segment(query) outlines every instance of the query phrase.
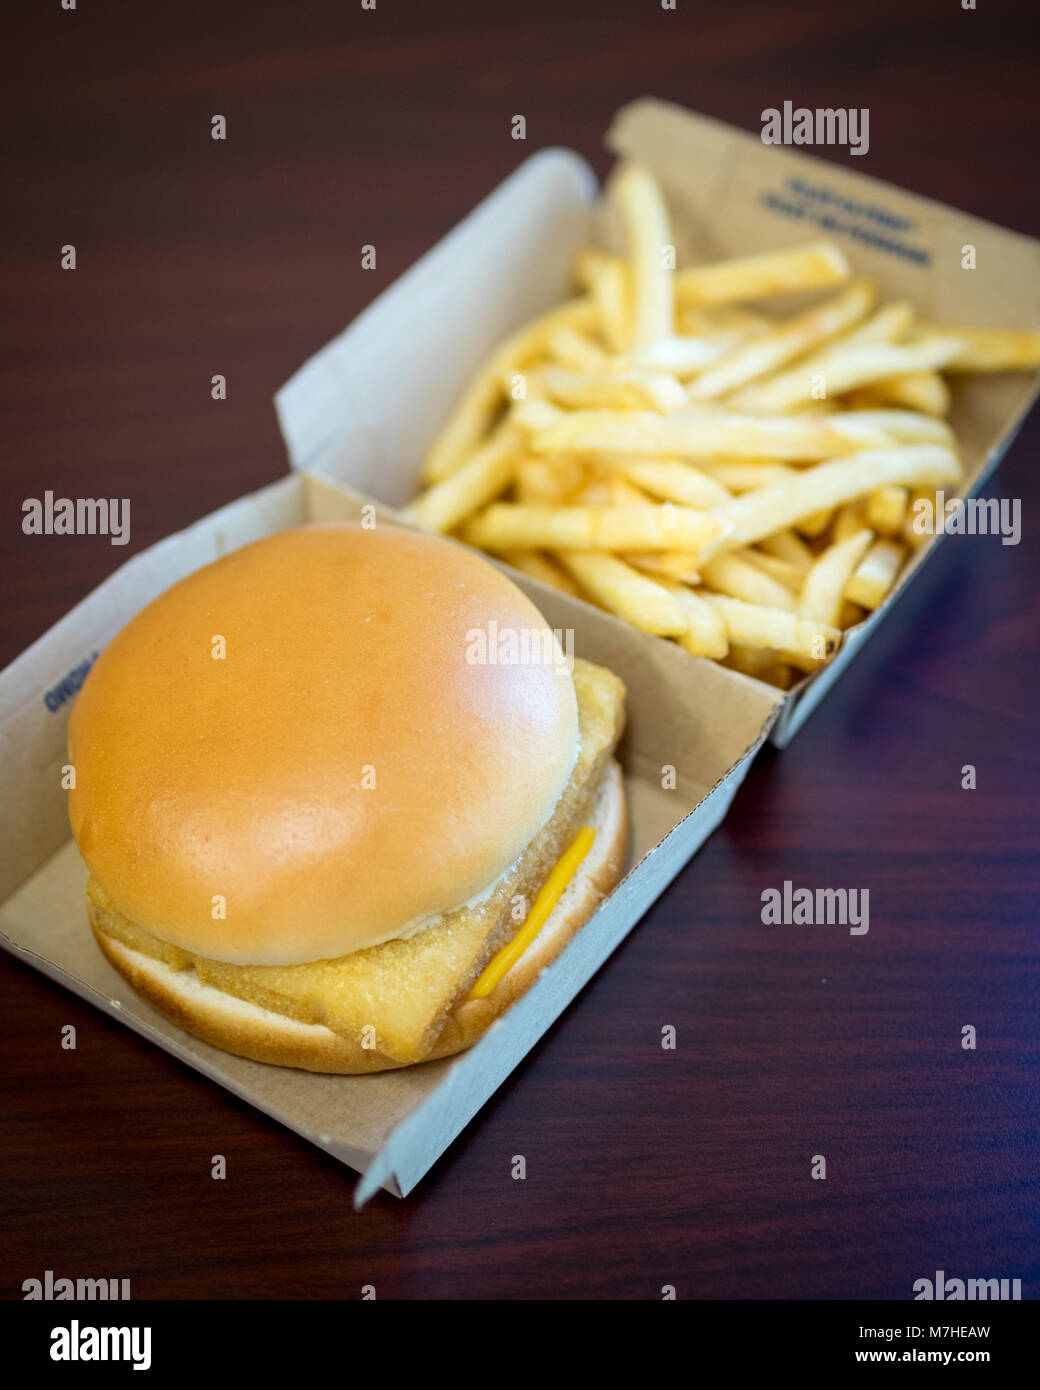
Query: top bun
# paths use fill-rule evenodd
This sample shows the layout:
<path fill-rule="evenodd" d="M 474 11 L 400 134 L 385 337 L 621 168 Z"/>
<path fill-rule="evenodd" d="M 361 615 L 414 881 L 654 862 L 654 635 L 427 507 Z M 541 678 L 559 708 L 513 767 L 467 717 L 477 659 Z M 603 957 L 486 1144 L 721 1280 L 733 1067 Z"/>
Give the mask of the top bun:
<path fill-rule="evenodd" d="M 69 814 L 80 853 L 120 913 L 162 938 L 209 958 L 243 964 L 288 964 L 337 957 L 416 930 L 424 919 L 483 895 L 547 822 L 570 777 L 577 755 L 577 707 L 571 674 L 543 617 L 519 589 L 490 563 L 453 542 L 381 523 L 374 530 L 339 522 L 288 530 L 247 546 L 179 581 L 136 616 L 102 652 L 77 699 L 69 726 L 69 759 L 76 769 Z M 520 660 L 494 662 L 510 629 L 521 637 Z"/>

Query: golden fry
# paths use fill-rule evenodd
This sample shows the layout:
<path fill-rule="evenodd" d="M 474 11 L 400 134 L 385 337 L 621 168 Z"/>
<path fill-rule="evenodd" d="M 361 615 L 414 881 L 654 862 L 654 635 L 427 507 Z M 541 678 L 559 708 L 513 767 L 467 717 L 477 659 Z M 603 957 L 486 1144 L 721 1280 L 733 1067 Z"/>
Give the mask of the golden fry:
<path fill-rule="evenodd" d="M 618 507 L 573 505 L 555 507 L 550 505 L 495 503 L 467 523 L 465 540 L 486 549 L 564 549 L 622 551 L 667 551 L 679 549 L 704 556 L 713 552 L 725 536 L 729 524 L 711 513 L 668 504 Z"/>
<path fill-rule="evenodd" d="M 781 481 L 795 474 L 797 470 L 788 465 L 765 459 L 737 459 L 717 458 L 713 459 L 698 459 L 697 466 L 699 470 L 709 475 L 733 494 L 740 494 Z"/>
<path fill-rule="evenodd" d="M 812 558 L 810 551 L 808 562 L 804 565 L 794 563 L 754 547 L 748 547 L 742 550 L 733 552 L 764 571 L 768 575 L 794 594 L 799 594 Z"/>
<path fill-rule="evenodd" d="M 846 540 L 866 527 L 866 506 L 861 498 L 843 504 L 834 511 L 830 537 L 832 543 Z"/>
<path fill-rule="evenodd" d="M 744 343 L 710 369 L 703 372 L 688 388 L 691 401 L 716 399 L 776 370 L 848 328 L 869 311 L 876 295 L 869 282 L 859 281 L 850 285 L 833 298 L 798 315 L 765 334 Z"/>
<path fill-rule="evenodd" d="M 592 250 L 581 253 L 576 264 L 577 278 L 589 291 L 594 302 L 600 330 L 610 351 L 615 354 L 624 352 L 631 346 L 632 330 L 632 289 L 631 270 L 625 261 Z"/>
<path fill-rule="evenodd" d="M 735 549 L 773 534 L 824 508 L 837 506 L 887 483 L 912 484 L 926 481 L 938 485 L 959 480 L 961 468 L 952 452 L 936 444 L 857 452 L 803 471 L 784 482 L 746 494 L 714 509 L 713 515 L 732 526 L 722 545 L 725 549 Z"/>
<path fill-rule="evenodd" d="M 844 597 L 865 609 L 872 610 L 878 607 L 891 589 L 903 565 L 906 555 L 904 547 L 890 540 L 878 540 L 869 549 L 847 582 Z"/>
<path fill-rule="evenodd" d="M 992 371 L 1030 369 L 1040 366 L 1040 331 L 1016 331 L 955 327 L 932 328 L 922 325 L 920 330 L 926 334 L 940 333 L 952 335 L 962 340 L 963 348 L 946 368 L 952 371 Z"/>
<path fill-rule="evenodd" d="M 666 578 L 688 584 L 696 584 L 700 582 L 700 573 L 696 554 L 680 551 L 663 551 L 659 552 L 624 552 L 621 558 L 634 567 L 652 575 Z"/>
<path fill-rule="evenodd" d="M 706 509 L 726 501 L 730 494 L 724 485 L 709 474 L 683 461 L 658 459 L 646 460 L 618 458 L 611 460 L 608 455 L 604 465 L 661 500 Z"/>
<path fill-rule="evenodd" d="M 713 606 L 723 619 L 730 642 L 755 647 L 763 647 L 800 657 L 804 661 L 821 662 L 835 652 L 842 634 L 836 627 L 805 619 L 793 613 L 755 605 L 741 600 L 700 591 L 705 600 Z"/>
<path fill-rule="evenodd" d="M 445 532 L 452 529 L 504 491 L 513 477 L 514 461 L 519 449 L 519 438 L 516 429 L 504 424 L 491 438 L 454 472 L 412 502 L 404 511 L 405 518 L 424 529 Z"/>
<path fill-rule="evenodd" d="M 801 535 L 809 539 L 814 539 L 822 535 L 831 524 L 834 516 L 834 508 L 825 507 L 812 511 L 801 518 L 795 523 L 796 529 Z"/>
<path fill-rule="evenodd" d="M 517 500 L 523 502 L 565 502 L 570 500 L 585 483 L 585 469 L 579 460 L 572 455 L 545 456 L 536 458 L 528 455 L 521 455 L 516 458 L 514 466 Z"/>
<path fill-rule="evenodd" d="M 423 477 L 428 482 L 440 482 L 456 470 L 489 429 L 496 413 L 504 403 L 502 377 L 511 370 L 518 370 L 540 352 L 548 335 L 561 324 L 589 328 L 594 325 L 594 308 L 590 300 L 583 298 L 567 302 L 522 327 L 495 350 L 476 374 L 433 442 L 423 467 Z"/>
<path fill-rule="evenodd" d="M 840 395 L 864 384 L 947 365 L 961 348 L 961 340 L 951 337 L 933 337 L 910 344 L 879 343 L 848 346 L 840 343 L 824 353 L 815 355 L 771 380 L 750 387 L 733 398 L 734 408 L 769 413 L 785 412 L 804 405 L 815 399 Z"/>
<path fill-rule="evenodd" d="M 680 606 L 669 592 L 654 580 L 634 569 L 613 555 L 595 551 L 561 550 L 557 555 L 563 565 L 593 599 L 606 609 L 645 631 L 658 635 L 679 636 L 689 626 Z"/>
<path fill-rule="evenodd" d="M 632 272 L 633 299 L 632 322 L 632 341 L 636 348 L 670 336 L 674 329 L 674 307 L 673 272 L 669 263 L 674 264 L 674 251 L 667 211 L 659 185 L 649 172 L 636 166 L 628 166 L 612 181 L 610 192 L 618 206 L 624 226 Z"/>
<path fill-rule="evenodd" d="M 726 332 L 704 337 L 674 336 L 663 338 L 637 348 L 630 355 L 632 366 L 667 372 L 680 379 L 686 379 L 721 359 L 741 341 L 742 335 L 736 332 Z"/>
<path fill-rule="evenodd" d="M 944 380 L 935 370 L 923 370 L 873 382 L 852 392 L 849 403 L 855 407 L 890 406 L 901 407 L 936 417 L 943 417 L 948 414 L 951 401 L 950 391 Z M 945 369 L 949 370 L 952 364 L 948 363 Z"/>
<path fill-rule="evenodd" d="M 583 333 L 567 324 L 563 324 L 547 335 L 545 345 L 546 354 L 554 363 L 571 371 L 588 372 L 603 370 L 611 362 L 609 356 L 587 333 Z"/>
<path fill-rule="evenodd" d="M 791 684 L 791 669 L 777 652 L 738 644 L 731 645 L 724 664 L 731 669 L 738 671 L 757 680 L 786 689 Z"/>
<path fill-rule="evenodd" d="M 773 578 L 765 571 L 737 554 L 723 553 L 715 556 L 701 567 L 704 584 L 719 593 L 741 599 L 747 602 L 793 612 L 796 605 L 790 590 Z"/>
<path fill-rule="evenodd" d="M 833 428 L 828 417 L 807 415 L 764 417 L 737 415 L 714 410 L 690 411 L 663 416 L 645 412 L 579 411 L 560 417 L 547 428 L 534 430 L 530 443 L 535 452 L 566 450 L 583 453 L 594 452 L 694 458 L 727 455 L 751 458 L 818 460 L 848 452 L 851 436 L 847 430 Z M 870 439 L 869 432 L 856 435 L 858 447 L 891 442 L 882 434 Z"/>
<path fill-rule="evenodd" d="M 914 322 L 913 307 L 907 301 L 897 301 L 881 307 L 868 319 L 846 335 L 842 340 L 843 346 L 850 347 L 897 343 L 908 333 Z"/>
<path fill-rule="evenodd" d="M 681 271 L 674 276 L 676 299 L 681 304 L 698 305 L 719 304 L 771 296 L 775 294 L 831 287 L 849 278 L 850 270 L 844 255 L 834 243 L 819 242 L 787 250 L 731 259 Z"/>
<path fill-rule="evenodd" d="M 815 558 L 812 551 L 801 538 L 792 530 L 782 528 L 763 537 L 758 542 L 759 549 L 805 571 L 811 568 Z"/>
<path fill-rule="evenodd" d="M 684 585 L 665 581 L 665 586 L 679 604 L 687 623 L 686 630 L 678 636 L 679 644 L 692 655 L 716 659 L 725 658 L 729 649 L 729 641 L 724 620 L 719 612 L 700 595 Z"/>
<path fill-rule="evenodd" d="M 838 627 L 846 584 L 865 554 L 873 539 L 872 533 L 865 529 L 830 546 L 819 555 L 806 578 L 797 606 L 798 613 L 804 619 L 834 627 Z"/>
<path fill-rule="evenodd" d="M 881 487 L 872 492 L 867 500 L 866 513 L 866 522 L 874 531 L 887 535 L 896 535 L 900 532 L 906 515 L 909 499 L 908 490 L 904 487 L 889 484 Z"/>
<path fill-rule="evenodd" d="M 508 551 L 502 553 L 502 559 L 515 568 L 548 585 L 574 597 L 581 597 L 581 591 L 579 587 L 560 565 L 550 557 L 538 551 Z"/>
<path fill-rule="evenodd" d="M 915 411 L 900 409 L 858 409 L 853 411 L 834 414 L 829 417 L 831 427 L 847 431 L 860 428 L 871 433 L 887 435 L 894 443 L 903 444 L 937 443 L 953 448 L 955 441 L 954 433 L 946 422 Z"/>
<path fill-rule="evenodd" d="M 676 378 L 664 372 L 635 368 L 619 370 L 605 370 L 592 373 L 577 373 L 556 367 L 546 367 L 542 374 L 542 381 L 549 398 L 563 405 L 575 409 L 624 409 L 641 410 L 650 408 L 664 413 L 680 409 L 688 404 L 687 394 Z"/>

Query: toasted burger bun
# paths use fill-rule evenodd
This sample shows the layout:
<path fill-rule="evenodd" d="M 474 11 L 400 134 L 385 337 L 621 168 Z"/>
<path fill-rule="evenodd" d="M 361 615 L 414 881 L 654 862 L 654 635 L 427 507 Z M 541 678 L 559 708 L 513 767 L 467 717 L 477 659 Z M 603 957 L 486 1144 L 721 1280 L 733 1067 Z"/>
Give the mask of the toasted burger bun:
<path fill-rule="evenodd" d="M 88 868 L 121 914 L 167 942 L 216 961 L 254 965 L 288 965 L 341 957 L 421 929 L 424 922 L 482 897 L 547 823 L 571 776 L 578 752 L 577 706 L 572 676 L 543 617 L 518 587 L 487 561 L 454 542 L 402 528 L 338 523 L 286 530 L 240 549 L 186 577 L 142 610 L 102 652 L 77 700 L 69 725 L 69 758 L 77 773 L 68 804 L 73 833 Z M 542 660 L 495 661 L 495 635 L 509 632 L 538 641 Z"/>
<path fill-rule="evenodd" d="M 375 1072 L 403 1065 L 376 1051 L 367 1049 L 321 1025 L 303 1023 L 228 994 L 201 982 L 191 970 L 175 971 L 162 961 L 131 949 L 101 930 L 92 904 L 88 905 L 95 937 L 108 960 L 152 1006 L 180 1027 L 212 1045 L 253 1060 L 321 1072 L 351 1074 Z M 470 1047 L 560 953 L 622 876 L 626 837 L 626 805 L 619 767 L 611 760 L 600 783 L 593 820 L 596 836 L 590 851 L 537 937 L 486 998 L 475 1000 L 464 999 L 454 1007 L 426 1060 L 449 1056 Z"/>

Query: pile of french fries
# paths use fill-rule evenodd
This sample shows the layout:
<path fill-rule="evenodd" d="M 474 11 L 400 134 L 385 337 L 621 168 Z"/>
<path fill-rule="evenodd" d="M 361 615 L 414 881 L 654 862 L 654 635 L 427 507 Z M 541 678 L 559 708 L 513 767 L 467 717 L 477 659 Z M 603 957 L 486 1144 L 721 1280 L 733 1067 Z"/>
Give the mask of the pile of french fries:
<path fill-rule="evenodd" d="M 879 305 L 873 285 L 853 277 L 842 251 L 826 242 L 676 271 L 668 213 L 661 191 L 648 171 L 628 166 L 611 184 L 628 246 L 624 259 L 589 248 L 574 266 L 579 295 L 518 330 L 481 366 L 432 446 L 424 466 L 426 489 L 404 512 L 419 527 L 457 536 L 521 570 L 704 656 L 786 689 L 832 655 L 845 631 L 882 603 L 923 534 L 914 525 L 917 499 L 956 493 L 962 471 L 947 415 L 951 393 L 942 373 L 1028 368 L 1040 364 L 1040 333 L 934 327 L 918 321 L 907 302 Z M 754 301 L 808 290 L 822 294 L 809 308 L 779 319 L 747 307 Z"/>

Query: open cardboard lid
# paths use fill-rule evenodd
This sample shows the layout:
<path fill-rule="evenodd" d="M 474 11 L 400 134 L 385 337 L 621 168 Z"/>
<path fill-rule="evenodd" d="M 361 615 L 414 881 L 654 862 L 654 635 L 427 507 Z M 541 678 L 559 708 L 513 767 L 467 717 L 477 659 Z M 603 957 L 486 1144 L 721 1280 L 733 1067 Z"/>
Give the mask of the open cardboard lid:
<path fill-rule="evenodd" d="M 481 361 L 520 323 L 567 297 L 572 256 L 590 237 L 597 184 L 591 168 L 573 152 L 552 148 L 530 157 L 433 248 L 377 298 L 346 329 L 304 364 L 276 394 L 275 403 L 291 466 L 315 470 L 392 506 L 401 506 L 414 494 L 421 460 L 440 423 Z"/>

